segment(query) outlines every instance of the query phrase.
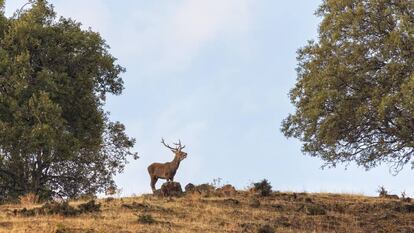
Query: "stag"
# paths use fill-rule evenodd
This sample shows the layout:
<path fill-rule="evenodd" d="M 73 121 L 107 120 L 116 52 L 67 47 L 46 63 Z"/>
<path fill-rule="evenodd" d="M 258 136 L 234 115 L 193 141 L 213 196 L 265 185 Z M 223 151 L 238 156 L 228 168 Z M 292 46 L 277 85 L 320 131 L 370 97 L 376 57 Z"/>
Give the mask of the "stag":
<path fill-rule="evenodd" d="M 151 180 L 151 187 L 153 192 L 156 190 L 155 185 L 158 179 L 165 179 L 168 181 L 173 181 L 174 177 L 179 166 L 181 161 L 187 157 L 187 153 L 181 150 L 185 148 L 186 147 L 181 145 L 180 139 L 178 143 L 174 143 L 175 147 L 172 147 L 165 143 L 163 138 L 161 142 L 165 147 L 166 147 L 172 151 L 175 155 L 174 159 L 170 162 L 162 163 L 154 163 L 149 166 L 148 165 L 148 170 Z"/>

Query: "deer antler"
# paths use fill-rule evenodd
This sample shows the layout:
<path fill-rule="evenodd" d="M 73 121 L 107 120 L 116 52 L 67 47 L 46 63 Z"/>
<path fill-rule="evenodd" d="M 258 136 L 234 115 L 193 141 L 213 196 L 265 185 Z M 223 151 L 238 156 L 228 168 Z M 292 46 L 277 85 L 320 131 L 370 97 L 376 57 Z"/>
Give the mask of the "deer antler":
<path fill-rule="evenodd" d="M 164 139 L 162 137 L 162 139 L 161 143 L 166 147 L 173 151 L 177 150 L 177 149 L 172 147 L 165 143 Z"/>
<path fill-rule="evenodd" d="M 177 150 L 181 150 L 185 148 L 185 144 L 183 147 L 181 144 L 181 142 L 180 139 L 178 143 L 175 143 L 173 144 L 177 146 Z"/>
<path fill-rule="evenodd" d="M 166 147 L 175 152 L 176 151 L 180 151 L 185 148 L 185 144 L 183 147 L 181 144 L 181 143 L 180 139 L 178 143 L 173 143 L 176 147 L 174 148 L 165 143 L 164 139 L 162 137 L 162 139 L 161 143 Z"/>

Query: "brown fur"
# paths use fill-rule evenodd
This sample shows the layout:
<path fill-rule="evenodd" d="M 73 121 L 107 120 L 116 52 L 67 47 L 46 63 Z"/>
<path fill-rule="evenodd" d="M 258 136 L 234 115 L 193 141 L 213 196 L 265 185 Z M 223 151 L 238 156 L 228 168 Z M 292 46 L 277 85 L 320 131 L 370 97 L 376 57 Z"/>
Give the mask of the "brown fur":
<path fill-rule="evenodd" d="M 181 146 L 181 142 L 177 143 L 175 148 L 170 147 L 169 145 L 165 144 L 164 140 L 162 138 L 162 144 L 171 150 L 175 155 L 174 159 L 170 162 L 162 163 L 154 163 L 149 166 L 148 167 L 148 172 L 150 176 L 151 180 L 151 187 L 153 192 L 156 190 L 155 185 L 158 179 L 165 179 L 168 181 L 174 181 L 174 177 L 176 173 L 181 161 L 187 157 L 187 153 L 182 151 L 182 149 L 186 146 Z"/>

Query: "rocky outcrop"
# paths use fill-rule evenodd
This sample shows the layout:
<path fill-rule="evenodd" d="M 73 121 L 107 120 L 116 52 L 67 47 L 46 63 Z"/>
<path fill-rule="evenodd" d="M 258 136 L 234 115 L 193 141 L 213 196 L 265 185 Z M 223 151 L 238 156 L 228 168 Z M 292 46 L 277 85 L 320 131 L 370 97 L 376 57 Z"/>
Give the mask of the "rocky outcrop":
<path fill-rule="evenodd" d="M 159 194 L 160 196 L 169 197 L 174 197 L 181 196 L 183 193 L 180 183 L 176 182 L 165 182 L 161 187 L 160 191 L 156 193 Z"/>
<path fill-rule="evenodd" d="M 224 187 L 218 188 L 216 190 L 217 195 L 222 196 L 227 196 L 225 197 L 232 196 L 233 196 L 237 194 L 237 192 L 234 186 L 233 186 L 229 184 L 227 185 L 222 186 Z"/>
<path fill-rule="evenodd" d="M 185 192 L 188 193 L 193 193 L 195 190 L 196 186 L 193 184 L 192 183 L 188 183 L 185 187 Z"/>

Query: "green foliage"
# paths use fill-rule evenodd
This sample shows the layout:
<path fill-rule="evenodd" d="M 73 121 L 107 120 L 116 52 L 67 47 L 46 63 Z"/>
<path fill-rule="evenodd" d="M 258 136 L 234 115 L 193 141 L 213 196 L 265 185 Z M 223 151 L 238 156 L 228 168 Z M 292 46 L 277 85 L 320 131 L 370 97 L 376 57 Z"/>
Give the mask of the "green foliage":
<path fill-rule="evenodd" d="M 10 18 L 5 17 L 1 7 L 4 1 L 0 1 L 0 199 L 15 198 L 26 193 L 38 194 L 43 200 L 55 196 L 75 198 L 85 194 L 92 194 L 103 191 L 114 184 L 112 177 L 118 172 L 122 172 L 128 156 L 137 156 L 129 150 L 134 146 L 134 140 L 125 134 L 125 128 L 120 122 L 110 122 L 103 108 L 107 94 L 120 95 L 123 89 L 123 82 L 120 75 L 125 69 L 116 64 L 116 60 L 108 51 L 109 47 L 97 32 L 81 29 L 81 24 L 66 18 L 57 19 L 52 7 L 44 0 L 33 1 L 31 8 L 25 8 Z"/>
<path fill-rule="evenodd" d="M 83 203 L 78 206 L 79 211 L 82 213 L 99 212 L 100 210 L 101 204 L 95 202 L 95 200 L 90 200 L 89 202 Z"/>
<path fill-rule="evenodd" d="M 153 215 L 147 214 L 142 214 L 144 215 L 140 215 L 138 218 L 138 222 L 142 224 L 153 224 L 157 221 L 151 216 Z"/>
<path fill-rule="evenodd" d="M 374 167 L 383 162 L 390 163 L 397 173 L 406 164 L 411 161 L 414 150 L 414 10 L 414 1 L 406 0 L 401 1 L 385 0 L 325 0 L 316 13 L 322 20 L 319 29 L 318 41 L 312 41 L 298 51 L 297 83 L 290 93 L 290 98 L 297 110 L 282 122 L 282 131 L 286 136 L 300 139 L 303 143 L 303 151 L 309 155 L 322 158 L 328 166 L 334 166 L 338 163 L 347 163 L 353 161 L 367 169 Z"/>
<path fill-rule="evenodd" d="M 316 205 L 306 205 L 304 208 L 305 211 L 307 215 L 326 215 L 326 211 L 322 206 Z"/>
<path fill-rule="evenodd" d="M 38 215 L 50 215 L 73 216 L 77 216 L 81 214 L 99 212 L 101 206 L 100 204 L 96 204 L 94 200 L 82 204 L 77 208 L 72 206 L 67 202 L 57 203 L 59 202 L 54 202 L 46 203 L 40 207 L 29 209 L 24 208 L 20 210 L 15 210 L 15 214 L 18 214 L 25 217 L 30 217 Z"/>
<path fill-rule="evenodd" d="M 261 182 L 253 183 L 253 187 L 255 191 L 259 193 L 262 196 L 268 196 L 270 195 L 272 191 L 272 187 L 270 183 L 270 182 L 267 181 L 267 179 L 263 179 Z"/>
<path fill-rule="evenodd" d="M 275 230 L 269 225 L 264 225 L 260 227 L 258 231 L 258 233 L 275 233 Z"/>

